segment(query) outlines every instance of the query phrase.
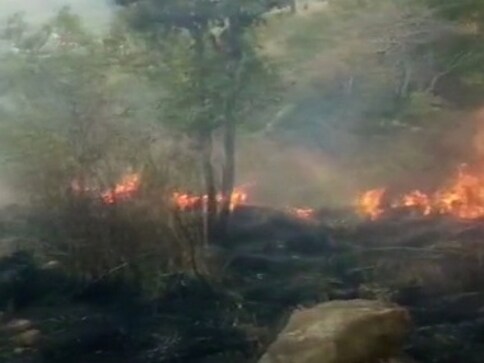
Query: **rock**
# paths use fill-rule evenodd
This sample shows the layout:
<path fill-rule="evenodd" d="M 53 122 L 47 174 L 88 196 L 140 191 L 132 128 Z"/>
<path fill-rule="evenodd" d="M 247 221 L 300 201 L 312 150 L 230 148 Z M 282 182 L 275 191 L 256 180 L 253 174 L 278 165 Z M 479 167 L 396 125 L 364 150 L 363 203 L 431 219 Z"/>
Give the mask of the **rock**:
<path fill-rule="evenodd" d="M 410 330 L 411 321 L 408 313 L 405 309 L 393 304 L 376 301 L 357 299 L 359 300 L 336 301 L 320 304 L 314 307 L 293 312 L 286 326 L 259 361 L 259 363 L 350 363 L 375 362 L 397 356 L 402 348 L 403 342 Z"/>
<path fill-rule="evenodd" d="M 14 333 L 18 333 L 23 332 L 32 328 L 33 324 L 30 320 L 22 319 L 16 319 L 7 323 L 2 329 L 8 332 Z"/>
<path fill-rule="evenodd" d="M 41 268 L 43 270 L 55 270 L 59 268 L 60 267 L 60 263 L 58 261 L 52 260 L 44 264 Z"/>
<path fill-rule="evenodd" d="M 17 347 L 16 347 L 13 352 L 18 355 L 23 354 L 26 350 L 25 348 Z"/>
<path fill-rule="evenodd" d="M 14 337 L 14 342 L 18 345 L 24 347 L 32 347 L 36 345 L 40 341 L 41 337 L 41 333 L 39 330 L 35 329 L 31 329 L 19 334 Z"/>

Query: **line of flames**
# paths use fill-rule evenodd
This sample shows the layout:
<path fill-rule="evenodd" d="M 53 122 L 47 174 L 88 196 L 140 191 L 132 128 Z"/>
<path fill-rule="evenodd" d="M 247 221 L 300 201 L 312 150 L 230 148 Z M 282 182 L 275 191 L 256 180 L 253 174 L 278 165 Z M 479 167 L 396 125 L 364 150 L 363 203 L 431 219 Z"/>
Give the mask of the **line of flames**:
<path fill-rule="evenodd" d="M 113 188 L 109 188 L 99 193 L 101 199 L 105 204 L 110 205 L 133 198 L 139 190 L 141 185 L 141 176 L 137 173 L 132 173 L 124 176 Z M 175 208 L 180 211 L 199 210 L 206 210 L 208 202 L 208 196 L 176 191 L 172 193 L 171 200 Z M 234 188 L 230 200 L 230 210 L 234 210 L 237 207 L 246 204 L 248 200 L 248 193 L 245 186 L 239 186 Z M 290 213 L 302 219 L 311 219 L 314 215 L 314 210 L 310 208 L 288 208 Z M 73 182 L 71 186 L 72 190 L 76 192 L 84 191 L 85 192 L 94 192 L 94 190 L 86 187 L 82 188 L 77 182 Z M 216 202 L 219 205 L 223 203 L 223 195 L 220 193 L 215 196 Z"/>
<path fill-rule="evenodd" d="M 374 220 L 381 218 L 388 209 L 403 208 L 410 208 L 418 212 L 423 215 L 449 215 L 461 219 L 475 219 L 484 217 L 484 174 L 475 174 L 469 171 L 467 165 L 463 164 L 459 168 L 457 173 L 453 180 L 447 185 L 440 188 L 436 191 L 432 193 L 426 193 L 420 190 L 414 190 L 391 200 L 388 197 L 387 188 L 378 188 L 367 191 L 361 194 L 356 201 L 357 209 L 360 214 Z"/>
<path fill-rule="evenodd" d="M 475 174 L 469 171 L 465 164 L 460 166 L 456 175 L 450 183 L 432 193 L 426 193 L 420 190 L 414 190 L 394 198 L 390 198 L 386 188 L 378 188 L 366 191 L 357 198 L 356 205 L 357 209 L 360 214 L 373 220 L 381 218 L 389 209 L 404 208 L 410 208 L 424 215 L 437 215 L 447 214 L 462 219 L 475 219 L 484 217 L 484 174 Z M 134 173 L 125 175 L 115 186 L 100 193 L 100 197 L 105 204 L 115 204 L 116 202 L 132 198 L 139 190 L 141 183 L 140 174 Z M 183 211 L 194 209 L 206 209 L 208 199 L 206 195 L 199 195 L 181 192 L 173 192 L 171 199 L 176 209 Z M 234 188 L 230 202 L 230 209 L 232 210 L 239 206 L 246 204 L 248 200 L 248 193 L 244 185 Z M 302 219 L 311 219 L 314 215 L 314 210 L 310 208 L 294 208 L 290 207 L 289 212 Z M 218 204 L 222 203 L 224 197 L 220 194 L 216 194 L 216 200 Z M 79 191 L 80 187 L 74 183 L 72 189 Z"/>
<path fill-rule="evenodd" d="M 172 195 L 172 199 L 175 205 L 179 210 L 184 211 L 201 208 L 206 209 L 208 202 L 208 195 L 198 195 L 180 192 L 174 192 Z M 229 206 L 230 210 L 234 210 L 238 206 L 242 205 L 246 203 L 248 198 L 248 193 L 241 187 L 236 187 L 233 191 L 230 200 Z M 215 195 L 215 200 L 218 205 L 222 204 L 224 199 L 222 194 L 220 193 Z"/>

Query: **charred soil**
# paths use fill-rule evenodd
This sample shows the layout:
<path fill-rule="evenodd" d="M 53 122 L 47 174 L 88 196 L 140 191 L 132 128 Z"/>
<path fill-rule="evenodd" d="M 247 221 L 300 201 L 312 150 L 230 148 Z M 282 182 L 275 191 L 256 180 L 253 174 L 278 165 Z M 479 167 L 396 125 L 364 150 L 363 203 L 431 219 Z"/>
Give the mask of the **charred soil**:
<path fill-rule="evenodd" d="M 31 252 L 6 253 L 0 262 L 0 308 L 2 312 L 0 332 L 0 359 L 5 363 L 24 362 L 116 362 L 120 363 L 183 362 L 255 362 L 284 325 L 290 313 L 297 307 L 314 305 L 328 300 L 362 298 L 390 300 L 406 307 L 411 313 L 415 326 L 406 347 L 407 354 L 419 362 L 453 363 L 457 362 L 480 363 L 484 352 L 484 222 L 477 220 L 464 222 L 446 217 L 418 217 L 402 214 L 371 222 L 355 222 L 350 214 L 339 211 L 319 211 L 310 221 L 266 208 L 244 207 L 234 213 L 227 242 L 212 248 L 222 262 L 215 279 L 202 278 L 184 273 L 171 274 L 163 278 L 163 293 L 150 297 L 142 294 L 137 286 L 112 278 L 88 284 L 64 273 L 62 267 L 46 266 Z M 2 241 L 36 239 L 25 214 L 11 210 L 2 214 Z"/>

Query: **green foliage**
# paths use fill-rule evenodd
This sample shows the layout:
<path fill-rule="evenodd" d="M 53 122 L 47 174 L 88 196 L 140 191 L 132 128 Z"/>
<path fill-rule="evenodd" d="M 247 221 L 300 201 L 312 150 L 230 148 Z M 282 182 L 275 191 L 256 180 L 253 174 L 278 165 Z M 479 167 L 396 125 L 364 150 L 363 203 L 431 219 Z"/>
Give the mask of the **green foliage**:
<path fill-rule="evenodd" d="M 420 123 L 425 123 L 425 120 L 433 119 L 435 115 L 439 112 L 441 105 L 441 100 L 435 95 L 423 92 L 413 92 L 409 95 L 407 104 L 404 107 L 402 113 L 403 118 L 410 121 L 415 120 Z"/>
<path fill-rule="evenodd" d="M 484 25 L 484 4 L 479 0 L 450 0 L 446 1 L 438 0 L 421 0 L 434 8 L 438 11 L 438 13 L 451 19 L 466 22 L 474 22 L 480 26 Z"/>
<path fill-rule="evenodd" d="M 37 221 L 36 226 L 42 242 L 42 253 L 60 261 L 69 273 L 90 283 L 115 277 L 131 281 L 154 294 L 160 292 L 157 286 L 166 274 L 173 272 L 206 273 L 199 252 L 202 243 L 199 218 L 178 219 L 173 210 L 170 195 L 174 187 L 196 187 L 198 182 L 192 156 L 187 151 L 187 143 L 174 143 L 171 135 L 154 122 L 157 98 L 153 97 L 153 88 L 137 71 L 139 63 L 146 64 L 150 56 L 143 57 L 143 42 L 127 33 L 119 32 L 104 39 L 97 39 L 83 28 L 75 15 L 63 10 L 50 23 L 38 30 L 27 29 L 20 34 L 33 34 L 37 42 L 24 47 L 24 38 L 7 38 L 18 46 L 18 51 L 8 53 L 2 66 L 12 87 L 4 93 L 10 107 L 6 108 L 0 124 L 0 146 L 8 171 L 18 190 L 26 195 L 37 218 L 48 210 L 50 215 Z M 101 203 L 100 193 L 113 187 L 128 172 L 139 172 L 143 182 L 137 202 L 118 207 Z M 74 181 L 90 191 L 74 193 L 71 186 Z"/>
<path fill-rule="evenodd" d="M 234 40 L 224 39 L 225 33 L 219 22 L 224 21 L 231 15 L 242 19 L 249 15 L 255 19 L 263 13 L 262 8 L 256 11 L 254 7 L 232 2 L 188 2 L 183 3 L 175 2 L 152 5 L 164 14 L 160 21 L 162 25 L 188 30 L 188 32 L 172 32 L 156 38 L 156 43 L 150 43 L 155 50 L 152 54 L 151 65 L 148 76 L 161 89 L 160 112 L 159 118 L 175 128 L 191 132 L 202 129 L 213 130 L 221 126 L 230 96 L 233 92 L 237 92 L 236 102 L 231 108 L 231 112 L 239 120 L 246 119 L 249 112 L 264 105 L 268 98 L 263 96 L 269 94 L 274 76 L 267 61 L 255 53 L 256 39 L 243 31 L 235 37 L 241 37 L 239 47 L 242 54 L 238 64 L 226 56 L 228 51 L 218 48 L 229 46 Z M 142 2 L 136 11 L 140 17 L 147 16 L 142 9 L 150 2 Z M 205 22 L 198 35 L 191 27 L 200 22 Z M 156 25 L 146 31 L 147 33 L 156 32 Z M 200 18 L 189 15 L 191 11 L 200 14 Z M 235 73 L 238 77 L 242 82 L 234 81 Z M 263 2 L 253 1 L 259 7 Z"/>
<path fill-rule="evenodd" d="M 153 71 L 149 71 L 149 77 L 153 88 L 159 88 L 159 111 L 158 118 L 160 122 L 172 128 L 192 134 L 204 129 L 213 130 L 220 128 L 224 120 L 224 114 L 229 94 L 233 91 L 235 86 L 225 58 L 218 52 L 211 48 L 208 38 L 204 40 L 206 47 L 203 64 L 198 59 L 189 37 L 183 34 L 175 34 L 167 37 L 163 42 L 161 54 L 157 58 L 157 65 L 153 67 Z M 238 121 L 242 123 L 255 113 L 274 102 L 274 97 L 270 92 L 275 90 L 276 78 L 267 62 L 259 57 L 250 49 L 251 45 L 247 44 L 247 48 L 239 70 L 239 77 L 243 80 L 238 87 L 236 101 L 231 110 Z"/>
<path fill-rule="evenodd" d="M 372 1 L 345 0 L 330 2 L 323 8 L 293 17 L 279 16 L 269 18 L 267 26 L 259 28 L 258 35 L 264 53 L 278 64 L 288 88 L 285 101 L 292 108 L 271 122 L 271 130 L 290 142 L 311 144 L 348 165 L 356 165 L 358 178 L 377 180 L 393 180 L 403 173 L 411 174 L 416 170 L 424 170 L 446 155 L 460 152 L 456 150 L 440 154 L 442 139 L 453 128 L 452 123 L 459 125 L 462 119 L 456 108 L 478 107 L 482 104 L 480 75 L 482 71 L 482 32 L 476 22 L 462 16 L 456 20 L 443 16 L 444 3 L 436 5 L 427 1 L 415 1 L 397 2 L 384 0 Z M 452 159 L 446 156 L 443 164 Z"/>
<path fill-rule="evenodd" d="M 111 185 L 128 166 L 141 159 L 141 150 L 146 150 L 145 139 L 149 133 L 148 124 L 133 126 L 137 119 L 147 113 L 131 109 L 141 104 L 131 96 L 133 89 L 127 89 L 126 83 L 131 81 L 129 74 L 120 70 L 117 63 L 110 64 L 111 50 L 90 36 L 81 26 L 77 17 L 64 10 L 51 22 L 36 33 L 46 35 L 36 44 L 5 56 L 6 60 L 3 64 L 8 82 L 13 85 L 5 95 L 10 106 L 1 121 L 1 148 L 20 182 L 29 184 L 27 188 L 37 196 L 35 189 L 47 184 L 58 191 L 67 187 L 72 179 L 84 176 L 100 178 L 103 185 Z M 140 87 L 139 92 L 145 91 Z"/>

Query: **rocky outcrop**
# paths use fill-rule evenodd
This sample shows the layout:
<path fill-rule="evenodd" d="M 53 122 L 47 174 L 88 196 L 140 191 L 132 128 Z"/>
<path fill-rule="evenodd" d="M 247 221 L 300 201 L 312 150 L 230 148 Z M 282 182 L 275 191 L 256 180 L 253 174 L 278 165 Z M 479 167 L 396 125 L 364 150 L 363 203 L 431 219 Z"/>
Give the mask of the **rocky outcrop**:
<path fill-rule="evenodd" d="M 34 329 L 29 329 L 15 336 L 13 339 L 16 345 L 20 347 L 35 347 L 40 341 L 42 336 L 40 330 Z"/>
<path fill-rule="evenodd" d="M 375 362 L 393 357 L 399 354 L 405 338 L 409 332 L 411 323 L 409 315 L 405 309 L 390 303 L 368 300 L 349 300 L 324 303 L 308 309 L 297 310 L 291 316 L 286 326 L 259 361 L 259 363 L 352 363 Z"/>

